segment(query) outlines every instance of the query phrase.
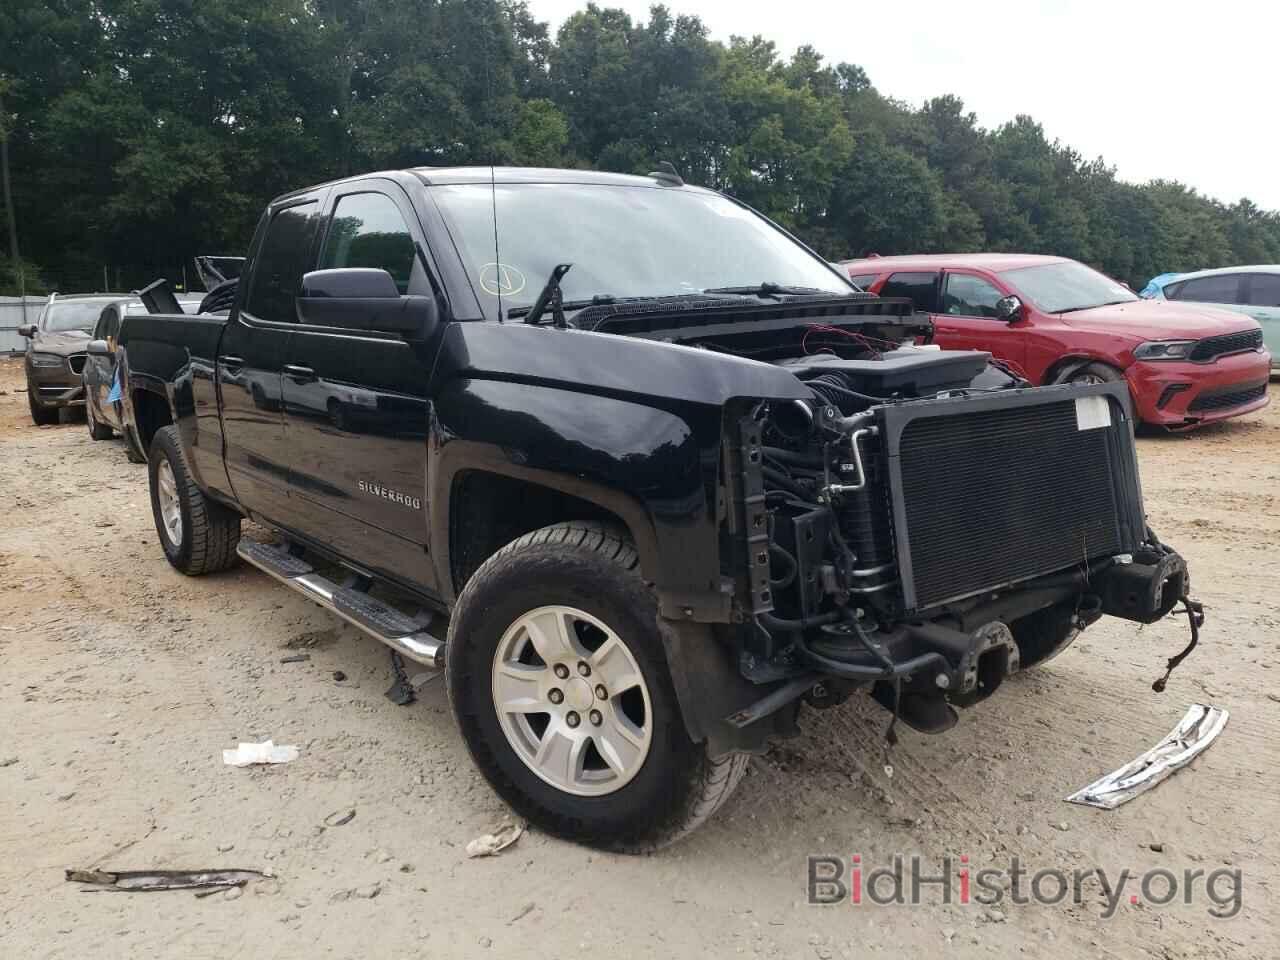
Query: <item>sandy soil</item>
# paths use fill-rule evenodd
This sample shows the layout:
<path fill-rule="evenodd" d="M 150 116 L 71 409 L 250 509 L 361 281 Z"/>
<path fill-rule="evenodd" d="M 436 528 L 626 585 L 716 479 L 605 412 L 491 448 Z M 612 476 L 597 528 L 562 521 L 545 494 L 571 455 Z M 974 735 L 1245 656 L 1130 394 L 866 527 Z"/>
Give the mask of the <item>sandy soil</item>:
<path fill-rule="evenodd" d="M 1145 627 L 1104 620 L 1048 667 L 1013 680 L 941 738 L 903 731 L 885 775 L 884 714 L 857 698 L 839 709 L 804 716 L 804 735 L 757 761 L 728 809 L 686 843 L 653 858 L 606 856 L 532 832 L 497 859 L 466 860 L 465 842 L 501 823 L 507 812 L 470 765 L 437 681 L 409 708 L 382 697 L 392 678 L 384 649 L 251 569 L 188 580 L 166 566 L 152 524 L 144 469 L 127 463 L 120 441 L 91 443 L 83 422 L 36 429 L 27 418 L 20 365 L 0 360 L 0 748 L 0 949 L 6 957 L 154 956 L 175 957 L 570 956 L 602 951 L 614 956 L 750 955 L 827 958 L 928 951 L 957 956 L 1263 958 L 1280 956 L 1277 769 L 1280 764 L 1280 596 L 1280 401 L 1262 414 L 1186 436 L 1140 439 L 1145 495 L 1155 528 L 1186 555 L 1210 617 L 1202 647 L 1158 696 L 1149 684 L 1185 639 L 1185 620 Z M 867 869 L 918 853 L 936 874 L 943 857 L 968 856 L 973 869 L 1019 857 L 1028 871 L 1100 866 L 1106 871 L 1240 868 L 1243 906 L 1234 919 L 1214 919 L 1203 894 L 1191 905 L 1122 901 L 1110 920 L 1099 884 L 1087 881 L 1081 906 L 945 904 L 927 888 L 923 906 L 805 905 L 807 854 L 860 855 Z M 1060 798 L 1140 753 L 1166 733 L 1194 700 L 1230 708 L 1230 727 L 1201 759 L 1152 792 L 1111 813 L 1067 804 Z M 247 867 L 276 875 L 238 895 L 84 893 L 63 879 L 64 867 Z M 221 749 L 265 737 L 301 747 L 298 761 L 273 768 L 234 769 L 221 764 Z M 326 816 L 354 808 L 354 820 L 326 828 Z M 311 655 L 306 662 L 281 664 L 294 651 Z"/>

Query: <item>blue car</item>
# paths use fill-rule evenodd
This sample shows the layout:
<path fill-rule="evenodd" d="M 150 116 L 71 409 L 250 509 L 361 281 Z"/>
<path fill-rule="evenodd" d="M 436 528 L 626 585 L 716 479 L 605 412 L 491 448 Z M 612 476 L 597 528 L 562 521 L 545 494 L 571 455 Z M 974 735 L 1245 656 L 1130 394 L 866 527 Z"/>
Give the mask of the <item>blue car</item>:
<path fill-rule="evenodd" d="M 1209 304 L 1249 315 L 1261 325 L 1264 342 L 1272 356 L 1271 377 L 1280 376 L 1280 264 L 1239 266 L 1178 274 L 1163 274 L 1153 279 L 1142 292 L 1142 297 Z"/>

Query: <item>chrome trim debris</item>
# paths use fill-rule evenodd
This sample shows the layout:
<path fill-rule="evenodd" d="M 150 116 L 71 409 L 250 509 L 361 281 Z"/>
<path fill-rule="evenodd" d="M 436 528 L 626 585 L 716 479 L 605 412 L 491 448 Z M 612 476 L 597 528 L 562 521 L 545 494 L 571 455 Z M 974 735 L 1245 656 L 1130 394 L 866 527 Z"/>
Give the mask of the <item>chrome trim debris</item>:
<path fill-rule="evenodd" d="M 1192 705 L 1174 730 L 1154 747 L 1131 762 L 1066 798 L 1067 802 L 1083 804 L 1105 809 L 1113 809 L 1151 788 L 1188 763 L 1207 748 L 1223 730 L 1229 718 L 1228 710 L 1196 703 Z"/>

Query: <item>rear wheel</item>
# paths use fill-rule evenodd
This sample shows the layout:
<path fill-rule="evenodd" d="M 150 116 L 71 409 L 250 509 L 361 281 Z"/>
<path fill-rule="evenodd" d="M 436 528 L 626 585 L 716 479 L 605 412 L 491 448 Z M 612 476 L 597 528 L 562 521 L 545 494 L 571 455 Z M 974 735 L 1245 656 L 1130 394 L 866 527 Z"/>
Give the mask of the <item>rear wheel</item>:
<path fill-rule="evenodd" d="M 86 420 L 91 438 L 95 441 L 110 440 L 115 433 L 110 426 L 98 423 L 92 400 L 85 402 Z"/>
<path fill-rule="evenodd" d="M 45 406 L 37 399 L 33 390 L 29 386 L 28 395 L 30 412 L 33 423 L 38 426 L 53 425 L 59 423 L 59 413 L 57 408 L 50 408 Z"/>
<path fill-rule="evenodd" d="M 175 427 L 169 425 L 157 431 L 151 445 L 149 477 L 154 520 L 166 557 L 174 568 L 190 576 L 218 571 L 233 565 L 237 559 L 236 548 L 240 535 L 240 516 L 230 509 L 207 498 L 195 483 L 186 464 L 179 433 Z"/>
<path fill-rule="evenodd" d="M 531 532 L 508 545 L 484 563 L 463 589 L 451 622 L 446 660 L 449 698 L 473 758 L 494 789 L 520 813 L 546 831 L 575 841 L 626 852 L 646 852 L 672 843 L 701 824 L 728 798 L 745 772 L 748 757 L 734 753 L 715 761 L 687 735 L 669 674 L 659 624 L 656 598 L 639 576 L 636 549 L 626 540 L 598 524 L 566 523 Z"/>

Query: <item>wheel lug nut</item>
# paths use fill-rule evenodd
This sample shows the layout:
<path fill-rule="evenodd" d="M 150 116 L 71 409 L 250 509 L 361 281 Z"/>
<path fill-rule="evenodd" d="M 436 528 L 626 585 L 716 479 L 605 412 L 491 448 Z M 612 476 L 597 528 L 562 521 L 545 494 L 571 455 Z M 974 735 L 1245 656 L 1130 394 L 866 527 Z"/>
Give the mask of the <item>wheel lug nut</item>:
<path fill-rule="evenodd" d="M 602 722 L 602 714 L 597 710 L 592 710 L 589 715 L 589 718 L 592 725 L 596 726 L 600 726 Z"/>
<path fill-rule="evenodd" d="M 566 717 L 566 722 L 570 728 L 576 728 L 580 722 L 580 717 L 576 712 L 570 711 Z"/>
<path fill-rule="evenodd" d="M 589 676 L 591 672 L 590 666 L 585 662 L 580 661 L 577 666 L 579 674 L 584 677 Z"/>
<path fill-rule="evenodd" d="M 607 691 L 604 685 L 600 684 L 595 687 L 595 697 L 599 700 L 607 700 L 608 696 Z"/>
<path fill-rule="evenodd" d="M 549 700 L 554 704 L 560 704 L 564 698 L 563 692 L 554 688 L 549 691 L 548 696 Z"/>
<path fill-rule="evenodd" d="M 568 678 L 569 673 L 568 667 L 563 664 L 556 664 L 554 668 L 554 672 L 557 677 L 561 679 Z"/>

